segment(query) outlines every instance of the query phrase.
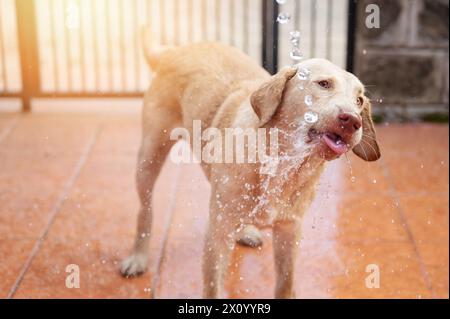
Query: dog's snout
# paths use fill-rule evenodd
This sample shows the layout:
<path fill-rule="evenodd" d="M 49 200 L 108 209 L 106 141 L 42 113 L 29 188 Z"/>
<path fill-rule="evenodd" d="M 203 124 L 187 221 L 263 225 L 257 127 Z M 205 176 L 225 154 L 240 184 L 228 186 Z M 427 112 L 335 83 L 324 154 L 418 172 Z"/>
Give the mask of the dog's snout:
<path fill-rule="evenodd" d="M 361 118 L 355 115 L 347 113 L 341 113 L 338 117 L 342 128 L 350 133 L 353 133 L 360 129 L 362 125 L 362 121 Z"/>

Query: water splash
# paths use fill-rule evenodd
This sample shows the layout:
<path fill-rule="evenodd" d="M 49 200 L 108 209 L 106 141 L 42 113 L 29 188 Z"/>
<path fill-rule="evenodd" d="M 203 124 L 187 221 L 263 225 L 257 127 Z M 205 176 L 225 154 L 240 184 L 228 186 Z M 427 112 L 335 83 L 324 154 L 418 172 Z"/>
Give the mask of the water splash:
<path fill-rule="evenodd" d="M 275 217 L 277 213 L 270 205 L 271 200 L 274 200 L 277 205 L 282 203 L 277 202 L 278 196 L 282 193 L 284 185 L 289 181 L 289 175 L 293 170 L 297 170 L 309 157 L 315 146 L 316 145 L 305 143 L 305 140 L 309 126 L 302 120 L 294 131 L 284 132 L 286 138 L 296 142 L 294 143 L 295 149 L 291 154 L 283 154 L 277 157 L 267 159 L 267 162 L 260 166 L 260 172 L 264 171 L 262 183 L 261 187 L 262 191 L 261 195 L 257 196 L 256 200 L 257 204 L 248 216 L 251 217 L 257 216 L 259 211 L 265 211 L 266 216 L 269 220 Z"/>
<path fill-rule="evenodd" d="M 305 104 L 309 107 L 308 108 L 312 107 L 313 103 L 313 97 L 310 95 L 306 95 L 304 100 Z"/>
<path fill-rule="evenodd" d="M 350 179 L 353 184 L 356 180 L 356 178 L 353 173 L 353 169 L 349 158 L 347 154 L 345 154 L 346 159 L 347 163 L 348 167 L 349 166 L 351 178 Z"/>
<path fill-rule="evenodd" d="M 304 67 L 300 67 L 298 71 L 297 75 L 300 80 L 305 81 L 309 79 L 311 72 L 310 70 Z"/>
<path fill-rule="evenodd" d="M 296 30 L 289 32 L 290 41 L 292 45 L 292 48 L 290 54 L 290 58 L 296 62 L 302 59 L 303 59 L 303 55 L 300 49 L 300 35 L 301 37 L 300 31 Z"/>
<path fill-rule="evenodd" d="M 294 30 L 296 31 L 291 31 L 289 34 L 291 43 L 296 47 L 298 47 L 300 44 L 300 35 L 301 37 L 300 31 Z"/>
<path fill-rule="evenodd" d="M 301 61 L 299 60 L 303 59 L 303 55 L 300 50 L 301 49 L 295 48 L 293 48 L 290 54 L 290 58 L 295 61 Z"/>
<path fill-rule="evenodd" d="M 289 23 L 291 19 L 291 15 L 288 13 L 280 13 L 277 18 L 277 22 L 281 24 L 285 24 Z"/>
<path fill-rule="evenodd" d="M 318 114 L 312 111 L 309 111 L 304 114 L 304 119 L 307 123 L 312 124 L 316 123 L 317 122 L 319 118 Z"/>

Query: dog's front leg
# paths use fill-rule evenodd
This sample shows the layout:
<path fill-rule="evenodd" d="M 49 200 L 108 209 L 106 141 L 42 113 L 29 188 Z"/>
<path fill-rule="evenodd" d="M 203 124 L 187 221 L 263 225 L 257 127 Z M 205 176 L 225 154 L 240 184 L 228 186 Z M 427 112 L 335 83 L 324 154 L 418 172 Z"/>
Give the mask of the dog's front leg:
<path fill-rule="evenodd" d="M 277 222 L 274 224 L 273 231 L 273 239 L 275 263 L 276 279 L 275 298 L 280 299 L 295 298 L 295 294 L 293 286 L 294 284 L 294 272 L 296 257 L 296 255 L 298 248 L 297 244 L 300 237 L 300 226 L 301 224 L 299 220 L 288 220 L 290 221 Z"/>
<path fill-rule="evenodd" d="M 203 262 L 203 297 L 209 299 L 216 298 L 220 298 L 222 295 L 224 275 L 228 267 L 229 257 L 233 249 L 235 240 L 235 231 L 231 225 L 229 220 L 221 219 L 214 200 L 212 200 L 211 206 L 210 221 L 205 240 Z"/>

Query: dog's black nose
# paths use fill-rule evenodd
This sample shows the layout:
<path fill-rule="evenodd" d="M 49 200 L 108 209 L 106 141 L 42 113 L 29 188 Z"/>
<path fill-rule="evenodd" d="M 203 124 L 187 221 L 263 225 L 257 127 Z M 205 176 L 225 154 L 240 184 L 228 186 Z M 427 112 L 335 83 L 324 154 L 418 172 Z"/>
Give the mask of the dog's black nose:
<path fill-rule="evenodd" d="M 341 113 L 338 117 L 342 128 L 346 131 L 350 133 L 353 133 L 360 129 L 362 125 L 362 121 L 360 117 L 358 116 L 347 113 Z"/>

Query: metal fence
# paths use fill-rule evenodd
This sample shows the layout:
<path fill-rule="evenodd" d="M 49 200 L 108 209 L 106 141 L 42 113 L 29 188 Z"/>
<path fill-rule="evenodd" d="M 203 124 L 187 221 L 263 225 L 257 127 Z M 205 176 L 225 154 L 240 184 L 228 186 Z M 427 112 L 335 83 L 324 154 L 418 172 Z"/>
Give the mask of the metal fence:
<path fill-rule="evenodd" d="M 31 98 L 66 97 L 136 97 L 141 95 L 149 83 L 150 74 L 141 52 L 141 31 L 143 26 L 149 26 L 160 44 L 180 45 L 202 41 L 219 41 L 239 48 L 258 61 L 273 74 L 279 65 L 290 64 L 288 33 L 295 28 L 302 31 L 302 49 L 307 57 L 325 57 L 342 66 L 351 65 L 350 54 L 353 42 L 350 30 L 354 1 L 342 0 L 289 0 L 282 6 L 271 0 L 38 0 L 0 0 L 0 97 L 21 98 L 24 110 L 29 110 Z M 282 11 L 290 12 L 292 16 L 291 24 L 279 26 L 276 22 L 277 14 Z"/>

